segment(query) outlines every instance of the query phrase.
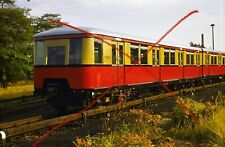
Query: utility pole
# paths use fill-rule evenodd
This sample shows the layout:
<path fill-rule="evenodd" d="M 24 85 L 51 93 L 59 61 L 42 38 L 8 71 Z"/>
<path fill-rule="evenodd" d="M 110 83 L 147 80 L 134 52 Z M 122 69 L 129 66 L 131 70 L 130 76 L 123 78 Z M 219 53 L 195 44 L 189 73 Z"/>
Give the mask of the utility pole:
<path fill-rule="evenodd" d="M 201 34 L 201 47 L 204 48 L 205 48 L 204 45 L 204 34 Z"/>
<path fill-rule="evenodd" d="M 211 24 L 210 26 L 212 27 L 212 48 L 214 51 L 214 28 L 215 24 Z"/>

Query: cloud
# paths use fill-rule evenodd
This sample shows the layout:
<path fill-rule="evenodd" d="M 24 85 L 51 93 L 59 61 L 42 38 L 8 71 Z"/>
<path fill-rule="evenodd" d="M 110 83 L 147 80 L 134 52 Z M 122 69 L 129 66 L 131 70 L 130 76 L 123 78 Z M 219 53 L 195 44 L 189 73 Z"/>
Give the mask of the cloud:
<path fill-rule="evenodd" d="M 224 25 L 225 27 L 224 10 L 224 0 L 213 1 L 211 0 L 200 0 L 196 1 L 192 0 L 124 0 L 46 0 L 32 0 L 29 2 L 22 0 L 17 0 L 17 4 L 20 6 L 30 8 L 32 9 L 32 15 L 39 16 L 48 13 L 58 13 L 62 15 L 63 20 L 77 26 L 89 26 L 106 29 L 117 32 L 157 39 L 171 26 L 179 19 L 191 10 L 196 9 L 201 12 L 192 16 L 186 20 L 167 37 L 166 41 L 184 45 L 188 45 L 188 43 L 192 41 L 198 43 L 200 42 L 200 36 L 203 32 L 205 35 L 205 42 L 207 46 L 211 46 L 211 32 L 210 23 L 216 23 L 215 32 L 215 45 L 216 47 L 225 49 L 225 44 L 223 40 L 225 40 L 225 32 Z"/>

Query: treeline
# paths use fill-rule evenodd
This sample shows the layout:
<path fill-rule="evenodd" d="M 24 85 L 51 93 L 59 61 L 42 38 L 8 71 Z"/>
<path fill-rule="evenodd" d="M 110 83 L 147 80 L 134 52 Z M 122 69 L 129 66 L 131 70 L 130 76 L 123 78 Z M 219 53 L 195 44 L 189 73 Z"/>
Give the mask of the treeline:
<path fill-rule="evenodd" d="M 49 19 L 61 20 L 60 14 L 45 14 L 40 17 L 31 16 L 30 13 L 31 9 L 22 8 L 15 6 L 15 0 L 0 0 L 0 59 L 0 85 L 4 85 L 8 82 L 12 82 L 14 81 L 21 80 L 32 79 L 33 75 L 32 70 L 33 72 L 33 35 L 42 31 L 47 30 L 51 28 L 59 27 L 59 25 L 54 24 L 49 21 Z"/>

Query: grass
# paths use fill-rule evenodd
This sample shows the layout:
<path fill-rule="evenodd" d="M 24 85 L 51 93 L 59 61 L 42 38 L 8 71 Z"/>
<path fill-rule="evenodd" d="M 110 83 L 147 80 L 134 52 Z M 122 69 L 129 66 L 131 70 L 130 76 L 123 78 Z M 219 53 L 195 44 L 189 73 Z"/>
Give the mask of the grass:
<path fill-rule="evenodd" d="M 200 120 L 200 124 L 198 126 L 194 126 L 190 123 L 180 128 L 172 128 L 169 132 L 173 134 L 173 137 L 178 138 L 184 140 L 188 140 L 193 142 L 197 144 L 202 143 L 207 143 L 208 145 L 215 146 L 225 146 L 225 119 L 224 115 L 225 113 L 225 109 L 224 107 L 220 107 L 214 112 L 213 116 L 211 116 L 207 118 L 203 118 Z"/>
<path fill-rule="evenodd" d="M 213 143 L 219 146 L 225 146 L 225 116 L 224 118 L 225 111 L 225 107 L 220 107 L 215 113 L 212 117 L 212 119 L 210 119 L 208 124 L 207 127 L 213 135 L 211 136 L 212 140 Z"/>
<path fill-rule="evenodd" d="M 174 125 L 176 127 L 172 127 L 169 132 L 173 137 L 185 140 L 189 140 L 196 143 L 197 144 L 201 143 L 205 143 L 211 146 L 225 146 L 225 116 L 224 118 L 225 111 L 225 107 L 224 103 L 225 97 L 221 96 L 221 97 L 217 98 L 214 103 L 208 103 L 210 102 L 205 103 L 197 102 L 193 100 L 187 100 L 185 101 L 190 110 L 195 113 L 195 117 L 196 115 L 200 121 L 200 125 L 193 125 L 193 123 L 189 120 L 191 119 L 186 119 L 181 115 L 176 115 L 176 121 L 174 122 L 180 125 Z M 181 114 L 180 111 L 175 111 L 180 113 Z M 182 122 L 182 125 L 179 124 Z M 177 118 L 178 116 L 181 118 Z"/>
<path fill-rule="evenodd" d="M 158 115 L 154 115 L 150 112 L 145 110 L 138 109 L 134 109 L 127 111 L 120 111 L 115 113 L 114 115 L 110 116 L 109 120 L 104 127 L 106 131 L 102 133 L 92 136 L 88 136 L 84 138 L 77 138 L 72 142 L 76 146 L 106 146 L 110 147 L 115 146 L 162 146 L 164 147 L 181 146 L 189 144 L 189 146 L 214 146 L 219 147 L 225 146 L 225 116 L 224 118 L 225 110 L 225 96 L 220 96 L 213 102 L 198 102 L 194 100 L 190 99 L 185 99 L 184 101 L 186 105 L 197 117 L 200 121 L 200 125 L 194 125 L 192 121 L 187 117 L 186 112 L 182 111 L 183 110 L 178 104 L 173 110 L 172 117 L 172 121 L 167 122 L 166 124 L 160 125 L 160 122 L 162 122 L 162 118 Z"/>
<path fill-rule="evenodd" d="M 86 146 L 101 147 L 105 146 L 109 147 L 118 146 L 142 146 L 146 147 L 157 146 L 168 147 L 172 145 L 174 143 L 166 139 L 163 135 L 163 131 L 158 124 L 161 119 L 162 118 L 158 115 L 153 115 L 148 111 L 137 109 L 133 109 L 128 111 L 116 113 L 110 118 L 110 120 L 104 127 L 107 131 L 104 133 L 98 134 L 94 136 L 88 136 L 85 138 L 76 138 L 73 142 L 75 146 Z"/>
<path fill-rule="evenodd" d="M 6 88 L 0 88 L 0 100 L 10 99 L 18 97 L 27 96 L 32 95 L 33 93 L 34 88 L 33 83 L 32 81 L 21 81 L 16 83 L 10 84 L 9 84 L 8 88 L 4 89 Z"/>

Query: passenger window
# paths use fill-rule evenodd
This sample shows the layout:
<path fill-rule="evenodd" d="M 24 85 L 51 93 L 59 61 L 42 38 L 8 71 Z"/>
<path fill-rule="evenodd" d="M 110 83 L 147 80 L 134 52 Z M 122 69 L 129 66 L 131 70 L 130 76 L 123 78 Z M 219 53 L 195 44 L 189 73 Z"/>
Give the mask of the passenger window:
<path fill-rule="evenodd" d="M 200 65 L 200 55 L 199 52 L 196 56 L 196 65 Z"/>
<path fill-rule="evenodd" d="M 167 65 L 171 64 L 175 64 L 175 51 L 173 50 L 165 49 L 164 52 L 164 64 Z"/>
<path fill-rule="evenodd" d="M 156 65 L 159 65 L 159 58 L 160 60 L 159 54 L 159 50 L 157 48 L 157 51 L 156 58 L 157 56 L 156 61 Z"/>
<path fill-rule="evenodd" d="M 155 53 L 155 49 L 152 49 L 152 65 L 155 65 L 156 56 Z"/>
<path fill-rule="evenodd" d="M 147 64 L 148 58 L 147 52 L 148 50 L 147 46 L 141 46 L 141 64 Z"/>
<path fill-rule="evenodd" d="M 179 52 L 178 55 L 178 65 L 183 65 L 183 52 Z"/>
<path fill-rule="evenodd" d="M 82 49 L 82 39 L 80 38 L 73 38 L 75 39 L 71 39 L 70 42 L 69 58 L 69 64 L 79 64 L 81 63 Z"/>
<path fill-rule="evenodd" d="M 119 64 L 123 64 L 124 51 L 123 50 L 123 45 L 119 45 Z"/>
<path fill-rule="evenodd" d="M 164 50 L 164 64 L 167 65 L 169 64 L 169 50 Z"/>
<path fill-rule="evenodd" d="M 139 46 L 135 45 L 131 45 L 131 64 L 133 64 L 138 63 L 139 57 Z"/>
<path fill-rule="evenodd" d="M 211 58 L 211 65 L 217 65 L 217 56 L 216 55 L 212 55 Z"/>
<path fill-rule="evenodd" d="M 214 57 L 212 55 L 211 60 L 211 65 L 215 64 L 214 63 Z"/>
<path fill-rule="evenodd" d="M 65 63 L 65 46 L 56 46 L 52 47 L 48 47 L 48 51 L 46 52 L 48 52 L 48 56 L 47 65 L 64 65 Z"/>
<path fill-rule="evenodd" d="M 218 56 L 218 65 L 221 65 L 221 56 Z"/>
<path fill-rule="evenodd" d="M 175 64 L 175 51 L 171 51 L 170 54 L 170 64 Z"/>
<path fill-rule="evenodd" d="M 95 63 L 102 63 L 103 51 L 102 46 L 102 42 L 96 39 L 95 38 L 94 45 L 94 51 Z"/>
<path fill-rule="evenodd" d="M 225 65 L 225 57 L 223 57 L 223 65 Z"/>
<path fill-rule="evenodd" d="M 186 55 L 186 64 L 189 65 L 190 65 L 190 53 L 187 52 Z"/>
<path fill-rule="evenodd" d="M 194 65 L 194 53 L 190 52 L 187 52 L 186 57 L 186 64 L 189 65 Z"/>
<path fill-rule="evenodd" d="M 189 64 L 194 65 L 194 54 L 192 52 L 191 57 L 191 63 Z"/>
<path fill-rule="evenodd" d="M 114 43 L 112 46 L 112 64 L 116 64 L 116 45 Z"/>
<path fill-rule="evenodd" d="M 207 53 L 205 56 L 205 65 L 209 65 L 209 64 L 210 59 L 209 61 L 209 55 Z"/>
<path fill-rule="evenodd" d="M 159 65 L 159 50 L 157 49 L 153 49 L 152 52 L 152 64 L 155 65 Z"/>

